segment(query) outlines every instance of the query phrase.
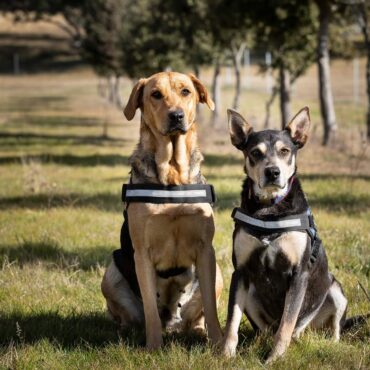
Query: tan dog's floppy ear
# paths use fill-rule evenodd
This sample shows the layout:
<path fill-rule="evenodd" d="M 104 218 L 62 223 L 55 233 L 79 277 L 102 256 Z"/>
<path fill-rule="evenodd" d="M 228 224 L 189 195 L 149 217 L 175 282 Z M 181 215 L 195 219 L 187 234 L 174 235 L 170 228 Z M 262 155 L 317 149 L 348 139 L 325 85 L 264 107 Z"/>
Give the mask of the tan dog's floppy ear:
<path fill-rule="evenodd" d="M 308 134 L 310 127 L 311 121 L 310 123 L 309 107 L 304 107 L 298 112 L 285 128 L 289 133 L 294 143 L 298 148 L 302 148 L 305 144 L 308 138 Z"/>
<path fill-rule="evenodd" d="M 124 109 L 124 114 L 127 119 L 127 120 L 131 120 L 134 118 L 136 110 L 141 104 L 143 89 L 147 80 L 147 79 L 143 78 L 138 81 L 134 86 L 131 93 L 128 101 Z"/>
<path fill-rule="evenodd" d="M 230 135 L 232 144 L 238 149 L 242 149 L 248 138 L 248 135 L 253 131 L 253 127 L 243 118 L 241 114 L 231 109 L 227 109 L 228 119 L 229 131 Z"/>
<path fill-rule="evenodd" d="M 196 78 L 197 77 L 192 74 L 188 74 L 193 83 L 193 84 L 197 91 L 199 96 L 199 102 L 202 103 L 206 103 L 209 108 L 213 111 L 215 109 L 215 105 L 213 101 L 210 97 L 206 88 L 201 82 L 200 80 Z"/>

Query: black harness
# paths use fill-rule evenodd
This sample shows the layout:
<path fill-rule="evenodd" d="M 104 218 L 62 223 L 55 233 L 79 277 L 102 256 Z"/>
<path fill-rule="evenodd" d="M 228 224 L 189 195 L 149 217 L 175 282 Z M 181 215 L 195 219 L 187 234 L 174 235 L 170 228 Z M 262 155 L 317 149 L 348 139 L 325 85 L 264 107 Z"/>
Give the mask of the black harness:
<path fill-rule="evenodd" d="M 160 204 L 171 203 L 176 203 L 174 204 L 183 203 L 191 204 L 198 203 L 215 203 L 216 198 L 213 186 L 207 184 L 175 185 L 142 184 L 124 184 L 122 188 L 122 201 L 128 203 L 132 202 Z"/>
<path fill-rule="evenodd" d="M 126 205 L 123 213 L 124 221 L 121 229 L 120 240 L 121 248 L 113 252 L 113 259 L 117 267 L 129 284 L 134 293 L 138 296 L 141 296 L 136 274 L 134 256 L 134 251 L 131 238 L 129 231 L 127 208 L 131 202 L 142 203 L 167 204 L 169 203 L 178 204 L 182 204 L 207 203 L 211 204 L 215 203 L 216 198 L 213 186 L 208 184 L 200 184 L 182 185 L 176 186 L 172 185 L 142 184 L 124 184 L 122 188 L 122 200 Z M 165 279 L 182 274 L 188 269 L 185 267 L 177 267 L 162 271 L 156 271 L 157 275 L 161 278 Z"/>
<path fill-rule="evenodd" d="M 274 217 L 267 220 L 263 220 L 252 217 L 239 208 L 235 208 L 232 213 L 232 217 L 236 223 L 240 224 L 244 228 L 252 235 L 261 240 L 268 239 L 271 241 L 275 239 L 285 232 L 292 231 L 305 231 L 309 235 L 311 242 L 310 266 L 314 263 L 318 255 L 321 244 L 321 240 L 318 237 L 317 229 L 314 220 L 311 210 L 307 208 L 306 212 L 286 217 Z"/>

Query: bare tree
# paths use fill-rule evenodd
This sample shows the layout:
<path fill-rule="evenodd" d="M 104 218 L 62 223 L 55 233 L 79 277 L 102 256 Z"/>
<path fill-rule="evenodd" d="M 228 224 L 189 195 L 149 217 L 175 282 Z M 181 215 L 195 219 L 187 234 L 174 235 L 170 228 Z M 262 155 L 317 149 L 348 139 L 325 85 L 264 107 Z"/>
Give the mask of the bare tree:
<path fill-rule="evenodd" d="M 238 46 L 235 42 L 233 42 L 230 48 L 231 52 L 232 62 L 234 67 L 235 77 L 235 93 L 233 103 L 233 108 L 237 110 L 237 108 L 238 110 L 240 105 L 241 85 L 241 67 L 243 54 L 245 49 L 247 45 L 245 42 L 241 42 Z"/>
<path fill-rule="evenodd" d="M 283 129 L 286 126 L 291 117 L 291 82 L 290 73 L 288 69 L 282 64 L 281 64 L 279 68 L 280 93 L 280 99 L 281 121 L 281 125 Z"/>
<path fill-rule="evenodd" d="M 217 55 L 215 59 L 214 66 L 214 70 L 212 84 L 212 98 L 215 104 L 215 108 L 213 112 L 212 113 L 211 120 L 211 124 L 216 124 L 218 119 L 220 115 L 220 101 L 221 101 L 220 97 L 221 91 L 220 92 L 221 86 L 220 76 L 221 72 L 221 56 Z"/>
<path fill-rule="evenodd" d="M 331 13 L 331 0 L 315 0 L 319 10 L 319 28 L 318 35 L 317 58 L 319 77 L 319 86 L 320 106 L 323 123 L 324 132 L 323 141 L 323 145 L 329 145 L 335 138 L 337 127 L 332 90 L 331 86 L 330 71 L 329 42 L 329 25 Z"/>
<path fill-rule="evenodd" d="M 368 102 L 367 119 L 366 118 L 367 125 L 367 137 L 370 141 L 370 35 L 369 26 L 370 28 L 369 22 L 368 15 L 366 7 L 365 0 L 359 2 L 357 6 L 358 12 L 358 18 L 362 32 L 364 37 L 367 53 L 366 77 L 367 85 L 367 94 Z"/>

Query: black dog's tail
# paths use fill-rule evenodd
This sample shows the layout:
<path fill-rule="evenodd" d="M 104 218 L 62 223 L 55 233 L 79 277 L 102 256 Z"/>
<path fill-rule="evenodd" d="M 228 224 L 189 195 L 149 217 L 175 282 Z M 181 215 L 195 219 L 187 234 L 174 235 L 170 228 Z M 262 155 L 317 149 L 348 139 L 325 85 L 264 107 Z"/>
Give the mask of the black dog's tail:
<path fill-rule="evenodd" d="M 352 327 L 356 327 L 361 325 L 366 324 L 367 320 L 370 316 L 370 313 L 369 313 L 365 315 L 359 315 L 351 317 L 345 320 L 343 324 L 341 325 L 342 327 L 342 332 L 349 331 Z M 358 283 L 360 287 L 364 293 L 368 301 L 370 302 L 370 298 L 368 293 L 366 289 L 364 287 L 358 279 Z"/>
<path fill-rule="evenodd" d="M 366 324 L 367 320 L 370 316 L 370 313 L 369 313 L 365 315 L 359 315 L 351 317 L 346 319 L 342 326 L 342 332 L 345 332 L 350 330 L 351 328 L 359 326 Z"/>

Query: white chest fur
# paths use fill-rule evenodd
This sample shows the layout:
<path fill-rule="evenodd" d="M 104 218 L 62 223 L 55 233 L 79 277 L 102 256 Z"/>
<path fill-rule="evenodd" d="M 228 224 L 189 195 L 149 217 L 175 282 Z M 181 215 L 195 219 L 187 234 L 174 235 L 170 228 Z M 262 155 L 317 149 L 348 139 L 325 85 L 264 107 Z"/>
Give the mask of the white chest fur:
<path fill-rule="evenodd" d="M 234 252 L 237 264 L 237 267 L 241 267 L 248 261 L 254 251 L 261 248 L 260 262 L 264 265 L 268 259 L 269 265 L 274 264 L 277 255 L 282 253 L 292 266 L 299 264 L 304 254 L 307 244 L 307 240 L 308 236 L 306 232 L 294 231 L 287 232 L 270 242 L 265 242 L 249 234 L 241 228 L 236 235 L 234 241 Z"/>

